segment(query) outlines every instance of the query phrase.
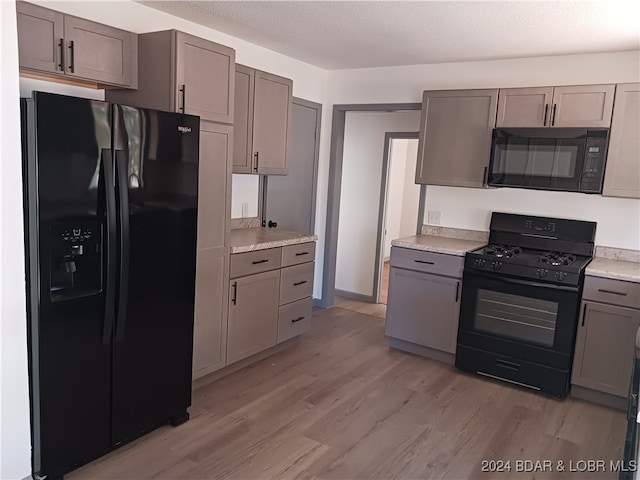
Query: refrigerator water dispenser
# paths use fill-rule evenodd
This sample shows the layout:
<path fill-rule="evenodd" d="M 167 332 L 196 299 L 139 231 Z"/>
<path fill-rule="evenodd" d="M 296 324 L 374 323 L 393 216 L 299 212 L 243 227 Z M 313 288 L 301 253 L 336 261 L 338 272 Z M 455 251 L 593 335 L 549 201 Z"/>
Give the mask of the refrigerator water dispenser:
<path fill-rule="evenodd" d="M 50 295 L 53 302 L 65 300 L 97 294 L 102 291 L 102 257 L 101 253 L 102 233 L 100 224 L 91 222 L 57 224 L 51 227 L 49 240 L 50 248 Z"/>

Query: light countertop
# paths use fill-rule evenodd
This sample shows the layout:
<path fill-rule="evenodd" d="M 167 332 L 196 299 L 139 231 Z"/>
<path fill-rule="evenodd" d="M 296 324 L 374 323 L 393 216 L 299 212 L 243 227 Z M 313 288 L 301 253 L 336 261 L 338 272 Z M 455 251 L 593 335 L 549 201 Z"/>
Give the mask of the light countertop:
<path fill-rule="evenodd" d="M 390 243 L 394 246 L 437 253 L 440 253 L 459 256 L 463 256 L 469 251 L 485 246 L 487 243 L 486 241 L 462 239 L 439 236 L 421 234 L 394 240 Z"/>
<path fill-rule="evenodd" d="M 594 257 L 586 269 L 585 274 L 587 275 L 631 282 L 640 283 L 640 263 L 601 257 Z"/>
<path fill-rule="evenodd" d="M 230 238 L 231 252 L 233 254 L 297 244 L 316 241 L 318 236 L 283 230 L 258 227 L 256 228 L 246 228 L 232 229 Z"/>

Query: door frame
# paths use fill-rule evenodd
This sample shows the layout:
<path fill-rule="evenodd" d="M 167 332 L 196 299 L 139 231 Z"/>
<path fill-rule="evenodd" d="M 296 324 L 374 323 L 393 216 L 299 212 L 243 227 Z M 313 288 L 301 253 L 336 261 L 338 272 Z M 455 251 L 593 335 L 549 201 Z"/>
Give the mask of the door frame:
<path fill-rule="evenodd" d="M 389 103 L 387 104 L 341 104 L 333 106 L 330 151 L 326 225 L 323 265 L 323 274 L 322 297 L 315 305 L 324 308 L 334 307 L 338 230 L 343 161 L 346 112 L 388 112 L 421 110 L 422 103 Z"/>
<path fill-rule="evenodd" d="M 419 132 L 385 132 L 385 138 L 381 182 L 377 237 L 374 271 L 374 280 L 372 302 L 379 303 L 380 295 L 381 280 L 383 268 L 384 238 L 387 236 L 384 234 L 386 222 L 388 198 L 390 160 L 391 142 L 394 139 L 419 139 Z M 421 185 L 420 200 L 418 207 L 416 234 L 420 233 L 424 212 L 420 210 L 420 204 L 424 205 L 423 197 L 425 185 Z"/>

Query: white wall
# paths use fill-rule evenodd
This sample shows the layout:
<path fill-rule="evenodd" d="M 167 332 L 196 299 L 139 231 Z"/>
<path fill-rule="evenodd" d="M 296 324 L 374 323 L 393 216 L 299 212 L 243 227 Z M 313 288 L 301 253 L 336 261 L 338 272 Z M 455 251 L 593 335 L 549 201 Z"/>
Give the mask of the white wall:
<path fill-rule="evenodd" d="M 255 217 L 259 216 L 258 207 L 258 199 L 259 179 L 259 175 L 235 174 L 232 177 L 232 197 L 231 218 L 243 218 L 242 211 L 242 204 L 245 203 L 248 205 L 248 213 L 243 217 Z"/>
<path fill-rule="evenodd" d="M 336 278 L 336 289 L 369 296 L 373 295 L 373 287 L 376 246 L 385 133 L 418 131 L 420 111 L 390 112 L 347 112 L 346 117 L 342 175 Z"/>
<path fill-rule="evenodd" d="M 640 200 L 602 197 L 597 195 L 563 192 L 549 192 L 521 189 L 504 188 L 494 189 L 481 189 L 428 186 L 426 204 L 430 210 L 438 210 L 442 212 L 441 225 L 453 227 L 488 231 L 491 212 L 496 211 L 593 221 L 597 222 L 596 244 L 601 245 L 640 250 Z"/>
<path fill-rule="evenodd" d="M 392 240 L 416 234 L 420 186 L 415 184 L 415 174 L 418 139 L 392 139 L 390 145 L 389 184 L 387 194 L 386 233 L 384 244 L 384 258 L 389 260 Z"/>
<path fill-rule="evenodd" d="M 15 2 L 0 1 L 1 48 L 0 62 L 2 70 L 0 87 L 0 265 L 0 378 L 0 479 L 14 479 L 27 477 L 30 473 L 30 436 L 26 328 L 24 252 L 23 247 L 23 224 L 21 158 L 17 43 Z"/>

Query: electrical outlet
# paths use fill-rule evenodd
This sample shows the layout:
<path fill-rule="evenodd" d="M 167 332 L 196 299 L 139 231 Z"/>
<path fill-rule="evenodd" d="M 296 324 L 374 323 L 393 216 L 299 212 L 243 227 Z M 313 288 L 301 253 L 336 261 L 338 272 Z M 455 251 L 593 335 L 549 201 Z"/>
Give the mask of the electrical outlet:
<path fill-rule="evenodd" d="M 248 203 L 242 203 L 242 218 L 247 218 L 248 216 Z"/>
<path fill-rule="evenodd" d="M 430 224 L 435 225 L 439 225 L 441 222 L 441 211 L 430 211 L 432 210 L 428 211 L 428 216 L 427 223 Z"/>

